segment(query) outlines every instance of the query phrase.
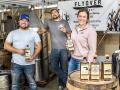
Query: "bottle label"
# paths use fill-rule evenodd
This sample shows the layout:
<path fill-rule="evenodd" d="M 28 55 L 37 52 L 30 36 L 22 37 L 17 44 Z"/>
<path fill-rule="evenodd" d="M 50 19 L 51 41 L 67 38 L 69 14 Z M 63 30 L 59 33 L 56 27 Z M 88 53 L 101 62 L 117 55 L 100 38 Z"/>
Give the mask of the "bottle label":
<path fill-rule="evenodd" d="M 26 50 L 25 53 L 25 57 L 28 58 L 30 57 L 30 50 Z"/>
<path fill-rule="evenodd" d="M 31 56 L 31 54 L 29 46 L 27 46 L 25 50 L 25 58 L 30 58 Z"/>
<path fill-rule="evenodd" d="M 60 24 L 58 27 L 59 31 L 60 30 L 65 26 L 62 24 Z"/>
<path fill-rule="evenodd" d="M 69 51 L 73 51 L 74 49 L 73 43 L 71 39 L 68 39 L 67 42 L 67 48 Z"/>

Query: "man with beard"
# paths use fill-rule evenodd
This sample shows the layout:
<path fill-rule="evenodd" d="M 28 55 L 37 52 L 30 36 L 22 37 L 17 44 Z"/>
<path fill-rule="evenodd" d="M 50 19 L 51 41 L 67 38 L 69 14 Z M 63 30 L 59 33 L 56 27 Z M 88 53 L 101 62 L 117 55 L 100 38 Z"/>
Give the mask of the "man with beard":
<path fill-rule="evenodd" d="M 51 45 L 52 43 L 51 48 L 50 61 L 51 67 L 58 77 L 59 89 L 60 90 L 64 90 L 64 89 L 66 86 L 67 77 L 68 63 L 68 52 L 66 48 L 65 44 L 67 40 L 67 36 L 70 34 L 71 30 L 67 21 L 60 18 L 59 10 L 57 9 L 52 9 L 51 11 L 51 15 L 52 19 L 49 20 L 44 22 L 45 29 L 41 32 L 49 31 L 51 36 Z"/>
<path fill-rule="evenodd" d="M 9 51 L 12 52 L 12 61 L 11 59 L 12 64 L 11 71 L 12 79 L 12 83 L 11 90 L 19 90 L 20 88 L 20 82 L 19 82 L 21 78 L 22 75 L 25 75 L 29 85 L 29 90 L 37 90 L 37 86 L 34 79 L 35 67 L 35 59 L 39 53 L 41 49 L 41 42 L 40 38 L 38 34 L 32 30 L 29 29 L 29 15 L 25 14 L 21 14 L 19 18 L 19 22 L 18 20 L 19 26 L 20 28 L 16 30 L 10 32 L 8 35 L 4 44 L 4 48 Z M 28 46 L 30 50 L 30 56 L 29 58 L 25 58 L 25 48 Z"/>

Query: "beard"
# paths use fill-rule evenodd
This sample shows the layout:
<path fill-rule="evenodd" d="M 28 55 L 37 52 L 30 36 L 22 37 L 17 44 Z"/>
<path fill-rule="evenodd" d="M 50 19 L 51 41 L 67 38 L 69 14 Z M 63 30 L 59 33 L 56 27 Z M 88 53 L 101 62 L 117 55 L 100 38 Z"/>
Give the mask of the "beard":
<path fill-rule="evenodd" d="M 21 27 L 19 28 L 26 30 L 24 29 L 28 29 L 29 26 L 25 27 Z"/>
<path fill-rule="evenodd" d="M 60 16 L 61 15 L 56 16 L 58 15 L 54 15 L 52 18 L 53 20 L 54 18 L 54 20 L 59 18 Z"/>

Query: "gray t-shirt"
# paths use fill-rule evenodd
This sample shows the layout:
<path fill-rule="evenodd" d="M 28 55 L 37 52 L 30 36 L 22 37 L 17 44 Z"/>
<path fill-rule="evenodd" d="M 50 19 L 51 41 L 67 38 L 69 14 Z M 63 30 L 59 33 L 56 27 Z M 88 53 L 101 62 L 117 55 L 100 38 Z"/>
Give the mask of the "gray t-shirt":
<path fill-rule="evenodd" d="M 31 52 L 31 56 L 34 52 L 35 42 L 40 42 L 40 38 L 38 34 L 30 29 L 29 30 L 23 31 L 19 29 L 12 31 L 8 34 L 8 35 L 6 39 L 6 41 L 12 43 L 13 47 L 19 49 L 25 49 L 27 45 L 29 45 Z M 13 62 L 20 65 L 26 65 L 35 64 L 35 60 L 34 60 L 31 62 L 29 62 L 25 61 L 25 56 L 24 55 L 20 55 L 15 53 L 12 53 L 12 62 Z"/>
<path fill-rule="evenodd" d="M 52 49 L 65 49 L 66 48 L 65 45 L 67 39 L 67 35 L 61 31 L 60 32 L 59 27 L 61 24 L 65 26 L 67 30 L 67 32 L 71 32 L 70 26 L 69 25 L 67 21 L 62 19 L 63 20 L 57 21 L 50 20 L 46 21 L 45 21 L 44 25 L 47 30 L 49 30 L 49 31 L 51 35 L 51 39 L 52 43 L 51 41 L 52 47 Z"/>

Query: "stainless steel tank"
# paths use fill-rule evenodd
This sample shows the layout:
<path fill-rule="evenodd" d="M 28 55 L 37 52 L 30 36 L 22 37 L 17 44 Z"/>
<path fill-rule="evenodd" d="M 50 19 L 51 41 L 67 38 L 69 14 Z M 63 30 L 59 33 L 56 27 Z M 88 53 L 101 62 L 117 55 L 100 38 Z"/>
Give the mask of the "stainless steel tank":
<path fill-rule="evenodd" d="M 43 76 L 42 72 L 41 61 L 40 59 L 36 59 L 35 62 L 35 81 L 38 82 L 43 80 Z"/>

